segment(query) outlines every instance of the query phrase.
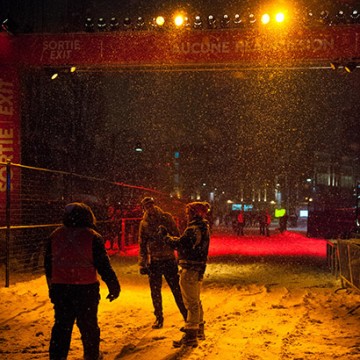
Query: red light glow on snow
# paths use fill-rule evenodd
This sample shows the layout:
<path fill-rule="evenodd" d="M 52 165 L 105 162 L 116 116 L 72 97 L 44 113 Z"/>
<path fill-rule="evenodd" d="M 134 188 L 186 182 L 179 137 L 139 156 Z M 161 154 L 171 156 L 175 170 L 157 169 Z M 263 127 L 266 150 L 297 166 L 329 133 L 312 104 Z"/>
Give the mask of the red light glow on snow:
<path fill-rule="evenodd" d="M 209 257 L 214 257 L 228 255 L 239 255 L 255 257 L 270 256 L 309 257 L 326 258 L 326 239 L 309 238 L 302 234 L 287 231 L 282 234 L 273 234 L 269 237 L 252 235 L 238 236 L 233 234 L 215 233 L 212 234 L 209 252 Z M 138 245 L 126 250 L 126 256 L 137 256 L 138 252 Z"/>

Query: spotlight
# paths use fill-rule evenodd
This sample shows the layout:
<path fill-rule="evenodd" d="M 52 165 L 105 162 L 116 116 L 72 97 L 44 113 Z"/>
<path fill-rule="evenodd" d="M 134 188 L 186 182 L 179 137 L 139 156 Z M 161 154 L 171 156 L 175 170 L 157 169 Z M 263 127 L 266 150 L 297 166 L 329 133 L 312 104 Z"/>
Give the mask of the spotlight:
<path fill-rule="evenodd" d="M 201 29 L 203 26 L 201 18 L 198 14 L 197 16 L 195 16 L 194 24 L 194 28 L 197 29 Z"/>
<path fill-rule="evenodd" d="M 333 61 L 335 62 L 330 62 L 330 66 L 332 70 L 337 70 L 339 68 L 340 64 L 341 63 L 337 62 Z"/>
<path fill-rule="evenodd" d="M 320 12 L 320 22 L 324 24 L 329 24 L 330 22 L 329 15 L 329 11 L 325 10 L 324 10 Z"/>
<path fill-rule="evenodd" d="M 125 17 L 127 18 L 124 18 L 123 23 L 124 28 L 127 30 L 132 28 L 132 22 L 130 18 L 129 17 Z"/>
<path fill-rule="evenodd" d="M 74 66 L 73 65 L 70 69 L 71 74 L 72 73 L 76 72 L 76 67 Z"/>
<path fill-rule="evenodd" d="M 221 27 L 224 28 L 229 28 L 230 24 L 230 19 L 228 15 L 226 14 L 225 14 L 222 19 L 221 22 Z"/>
<path fill-rule="evenodd" d="M 176 15 L 174 19 L 174 23 L 176 27 L 182 27 L 184 25 L 185 21 L 184 16 L 180 15 Z"/>
<path fill-rule="evenodd" d="M 14 22 L 10 19 L 8 18 L 3 21 L 1 26 L 3 30 L 9 34 L 10 35 L 15 35 L 15 26 Z"/>
<path fill-rule="evenodd" d="M 164 26 L 165 22 L 165 20 L 163 16 L 159 16 L 155 18 L 155 26 L 156 26 L 160 28 Z"/>
<path fill-rule="evenodd" d="M 56 72 L 51 75 L 51 80 L 54 80 L 60 75 Z"/>
<path fill-rule="evenodd" d="M 104 18 L 102 17 L 101 16 L 98 20 L 97 25 L 98 30 L 101 31 L 105 31 L 106 29 L 106 22 Z"/>
<path fill-rule="evenodd" d="M 353 9 L 350 15 L 351 21 L 352 23 L 356 23 L 359 22 L 360 18 L 360 14 L 358 10 L 354 9 L 354 11 Z"/>
<path fill-rule="evenodd" d="M 143 17 L 138 17 L 136 21 L 136 23 L 135 28 L 139 30 L 144 29 L 145 25 L 145 21 Z"/>
<path fill-rule="evenodd" d="M 310 24 L 314 22 L 314 14 L 312 10 L 308 10 L 307 15 L 305 21 L 306 23 Z"/>
<path fill-rule="evenodd" d="M 94 23 L 92 18 L 91 17 L 87 17 L 85 21 L 85 31 L 88 32 L 93 32 L 94 30 Z"/>
<path fill-rule="evenodd" d="M 261 20 L 262 24 L 266 25 L 267 24 L 270 22 L 270 15 L 266 13 L 262 15 Z"/>
<path fill-rule="evenodd" d="M 254 14 L 252 13 L 250 13 L 248 19 L 250 24 L 253 25 L 256 23 L 256 18 Z"/>
<path fill-rule="evenodd" d="M 243 22 L 241 18 L 240 14 L 235 14 L 234 19 L 234 25 L 237 27 L 241 27 L 239 26 L 243 25 Z"/>
<path fill-rule="evenodd" d="M 184 20 L 184 26 L 187 30 L 191 29 L 191 24 L 188 17 L 185 17 Z"/>
<path fill-rule="evenodd" d="M 336 15 L 336 22 L 339 24 L 344 24 L 346 23 L 346 19 L 345 14 L 343 10 L 339 10 L 337 14 Z"/>
<path fill-rule="evenodd" d="M 351 62 L 344 65 L 344 67 L 345 71 L 349 73 L 353 72 L 357 67 L 357 63 L 353 62 Z"/>
<path fill-rule="evenodd" d="M 208 28 L 213 29 L 215 29 L 217 27 L 216 22 L 216 20 L 214 16 L 213 15 L 209 15 L 208 18 Z"/>
<path fill-rule="evenodd" d="M 110 31 L 118 31 L 119 29 L 119 23 L 116 17 L 112 17 L 110 20 L 109 25 Z"/>
<path fill-rule="evenodd" d="M 280 12 L 276 14 L 275 17 L 276 22 L 281 23 L 285 21 L 285 14 L 281 12 Z"/>
<path fill-rule="evenodd" d="M 143 150 L 142 144 L 139 142 L 137 143 L 136 143 L 135 147 L 135 151 L 138 152 L 142 152 Z"/>

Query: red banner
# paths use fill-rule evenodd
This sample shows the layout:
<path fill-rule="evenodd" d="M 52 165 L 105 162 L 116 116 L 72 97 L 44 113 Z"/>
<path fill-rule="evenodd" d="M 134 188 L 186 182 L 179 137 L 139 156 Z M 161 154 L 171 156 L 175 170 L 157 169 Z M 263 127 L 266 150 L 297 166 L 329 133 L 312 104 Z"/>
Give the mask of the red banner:
<path fill-rule="evenodd" d="M 21 64 L 31 66 L 65 66 L 69 65 L 86 66 L 198 66 L 259 65 L 269 66 L 284 63 L 318 63 L 330 60 L 360 58 L 360 25 L 342 26 L 294 29 L 286 32 L 266 31 L 248 31 L 236 29 L 218 30 L 166 31 L 133 31 L 94 33 L 50 34 L 25 35 L 14 37 L 7 36 L 8 42 L 0 40 L 0 62 L 12 60 Z"/>
<path fill-rule="evenodd" d="M 0 161 L 6 163 L 8 160 L 15 163 L 20 163 L 20 127 L 19 104 L 19 90 L 17 72 L 16 68 L 9 67 L 0 65 Z M 7 183 L 6 166 L 0 164 L 0 225 L 4 225 L 5 217 L 6 191 Z M 17 204 L 20 184 L 19 175 L 16 175 L 11 171 L 11 201 Z M 18 170 L 16 174 L 19 174 Z"/>

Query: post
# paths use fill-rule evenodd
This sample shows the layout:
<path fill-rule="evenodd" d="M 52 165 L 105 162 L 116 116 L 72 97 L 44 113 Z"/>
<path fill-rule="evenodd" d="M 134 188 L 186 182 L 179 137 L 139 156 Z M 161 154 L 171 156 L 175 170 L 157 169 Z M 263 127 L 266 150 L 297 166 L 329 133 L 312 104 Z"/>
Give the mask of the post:
<path fill-rule="evenodd" d="M 10 233 L 11 219 L 10 215 L 11 215 L 10 209 L 11 203 L 11 164 L 10 160 L 7 161 L 6 170 L 6 267 L 5 265 L 6 269 L 5 268 L 6 274 L 5 287 L 9 287 L 10 267 Z"/>

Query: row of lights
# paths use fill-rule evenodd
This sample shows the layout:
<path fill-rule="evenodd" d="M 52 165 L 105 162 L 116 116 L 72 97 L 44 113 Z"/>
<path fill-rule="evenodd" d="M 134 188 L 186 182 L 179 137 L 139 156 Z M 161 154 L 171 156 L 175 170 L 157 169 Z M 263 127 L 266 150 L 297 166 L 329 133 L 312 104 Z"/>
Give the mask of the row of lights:
<path fill-rule="evenodd" d="M 93 18 L 87 17 L 85 23 L 85 31 L 92 32 L 96 30 L 101 31 L 138 30 L 159 29 L 171 26 L 178 28 L 195 29 L 213 29 L 220 28 L 241 27 L 247 24 L 253 25 L 258 22 L 255 14 L 251 13 L 246 19 L 237 14 L 231 19 L 229 15 L 225 15 L 221 18 L 217 18 L 211 14 L 204 20 L 198 15 L 191 21 L 187 16 L 181 15 L 176 15 L 170 23 L 162 16 L 155 17 L 150 22 L 146 22 L 143 17 L 139 17 L 134 21 L 128 17 L 123 19 L 122 23 L 115 17 L 111 18 L 107 24 L 105 18 L 99 18 L 96 23 L 96 27 Z M 262 24 L 269 24 L 272 20 L 278 23 L 284 22 L 285 18 L 285 14 L 280 12 L 271 17 L 269 14 L 263 14 L 260 19 Z"/>
<path fill-rule="evenodd" d="M 231 16 L 226 14 L 221 17 L 217 17 L 210 15 L 204 18 L 197 14 L 193 19 L 181 14 L 175 16 L 170 20 L 166 19 L 162 16 L 153 17 L 149 22 L 145 21 L 144 17 L 138 17 L 134 19 L 126 17 L 120 22 L 118 18 L 113 17 L 107 21 L 105 18 L 101 17 L 96 20 L 90 17 L 86 18 L 85 23 L 85 31 L 89 32 L 98 31 L 140 30 L 144 30 L 157 29 L 169 27 L 192 29 L 236 28 L 248 25 L 254 25 L 258 23 L 265 25 L 272 23 L 282 23 L 286 21 L 286 14 L 280 11 L 273 14 L 265 13 L 260 16 L 256 16 L 255 13 L 250 13 L 246 16 L 238 14 Z M 314 24 L 334 25 L 339 24 L 356 24 L 360 23 L 360 12 L 355 9 L 348 11 L 339 10 L 335 15 L 326 10 L 318 12 L 308 11 L 303 22 L 309 25 Z"/>
<path fill-rule="evenodd" d="M 335 62 L 331 62 L 330 65 L 331 69 L 334 70 L 342 69 L 347 73 L 351 73 L 357 69 L 358 63 L 355 61 L 345 62 L 345 63 L 341 61 L 333 61 Z"/>
<path fill-rule="evenodd" d="M 65 73 L 75 73 L 77 69 L 75 66 L 71 66 L 70 68 L 66 68 L 59 71 L 54 70 L 50 69 L 49 68 L 50 78 L 52 80 L 54 80 L 59 77 L 60 73 L 64 74 Z"/>

